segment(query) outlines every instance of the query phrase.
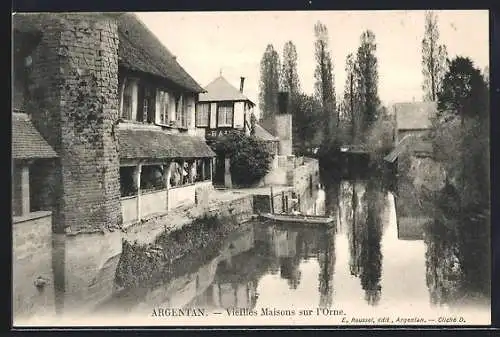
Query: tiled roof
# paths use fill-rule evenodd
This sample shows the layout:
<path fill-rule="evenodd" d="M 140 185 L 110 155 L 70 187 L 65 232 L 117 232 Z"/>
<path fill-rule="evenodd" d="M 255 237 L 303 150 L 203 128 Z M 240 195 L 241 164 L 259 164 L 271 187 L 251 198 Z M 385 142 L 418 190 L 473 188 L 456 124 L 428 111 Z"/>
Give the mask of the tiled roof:
<path fill-rule="evenodd" d="M 119 60 L 120 64 L 127 68 L 144 72 L 159 76 L 170 80 L 178 85 L 191 91 L 199 93 L 204 91 L 202 87 L 192 78 L 176 60 L 174 56 L 140 20 L 135 14 L 129 13 L 118 16 L 118 22 L 120 43 L 119 44 Z M 168 27 L 168 21 L 165 25 L 165 29 L 175 29 L 175 27 Z"/>
<path fill-rule="evenodd" d="M 394 109 L 396 116 L 396 121 L 398 130 L 402 130 L 427 129 L 431 127 L 431 123 L 430 119 L 437 110 L 437 106 L 435 102 L 408 102 L 406 103 L 398 103 L 394 104 Z"/>
<path fill-rule="evenodd" d="M 384 158 L 385 161 L 392 163 L 403 153 L 409 151 L 419 155 L 423 155 L 428 156 L 432 155 L 433 151 L 433 146 L 431 141 L 424 140 L 417 135 L 409 134 L 402 138 L 399 142 L 395 148 L 387 155 Z"/>
<path fill-rule="evenodd" d="M 214 157 L 215 154 L 202 138 L 193 136 L 174 134 L 169 134 L 161 130 L 137 129 L 119 129 L 120 159 L 155 159 L 178 158 L 197 158 Z"/>
<path fill-rule="evenodd" d="M 260 125 L 259 124 L 255 124 L 255 136 L 260 139 L 264 141 L 277 141 L 280 139 L 279 138 L 274 136 L 266 130 Z"/>
<path fill-rule="evenodd" d="M 187 90 L 198 93 L 203 92 L 203 88 L 191 77 L 177 61 L 175 57 L 143 23 L 134 13 L 107 13 L 105 14 L 91 14 L 94 15 L 105 15 L 110 16 L 117 20 L 119 35 L 119 49 L 118 53 L 119 65 L 129 69 L 142 72 L 147 73 L 167 79 L 179 86 Z M 43 32 L 43 23 L 49 15 L 61 15 L 63 14 L 16 14 L 13 21 L 15 30 L 21 31 L 26 33 Z M 165 27 L 168 29 L 168 22 Z"/>
<path fill-rule="evenodd" d="M 27 115 L 18 113 L 13 113 L 12 118 L 12 157 L 15 159 L 26 159 L 49 158 L 54 158 L 58 156 L 52 148 L 45 140 L 32 124 Z"/>
<path fill-rule="evenodd" d="M 249 99 L 235 87 L 228 82 L 223 76 L 219 76 L 205 87 L 206 92 L 199 95 L 199 101 L 203 102 L 214 101 L 248 101 L 255 104 Z"/>

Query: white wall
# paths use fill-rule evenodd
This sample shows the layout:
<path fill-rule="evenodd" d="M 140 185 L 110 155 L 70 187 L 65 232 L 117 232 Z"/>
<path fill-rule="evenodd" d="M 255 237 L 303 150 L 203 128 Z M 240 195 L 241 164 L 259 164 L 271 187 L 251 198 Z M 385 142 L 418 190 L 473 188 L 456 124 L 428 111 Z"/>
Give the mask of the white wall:
<path fill-rule="evenodd" d="M 242 129 L 244 127 L 245 107 L 244 108 L 245 102 L 235 102 L 234 105 L 234 128 L 238 129 Z"/>
<path fill-rule="evenodd" d="M 215 103 L 211 103 L 210 110 L 210 128 L 214 129 L 217 127 L 216 123 L 217 115 L 217 104 Z"/>

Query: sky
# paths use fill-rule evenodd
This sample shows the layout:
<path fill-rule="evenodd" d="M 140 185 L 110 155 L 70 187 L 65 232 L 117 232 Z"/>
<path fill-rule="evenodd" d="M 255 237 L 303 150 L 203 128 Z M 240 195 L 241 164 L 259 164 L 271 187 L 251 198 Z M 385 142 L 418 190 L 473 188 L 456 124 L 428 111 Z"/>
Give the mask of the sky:
<path fill-rule="evenodd" d="M 298 71 L 302 90 L 311 95 L 314 87 L 314 25 L 319 20 L 327 26 L 329 35 L 329 46 L 333 61 L 336 96 L 342 95 L 345 81 L 345 57 L 359 47 L 361 33 L 369 28 L 376 36 L 379 79 L 379 96 L 383 104 L 416 100 L 422 100 L 421 42 L 424 34 L 425 11 L 292 11 L 280 12 L 268 11 L 252 12 L 237 12 L 142 12 L 137 14 L 144 23 L 175 56 L 184 69 L 203 87 L 221 74 L 238 89 L 241 76 L 245 77 L 244 91 L 248 98 L 258 104 L 260 62 L 267 45 L 271 43 L 281 56 L 284 44 L 290 40 L 296 45 L 298 57 Z M 458 55 L 470 57 L 476 66 L 482 70 L 489 65 L 489 21 L 488 10 L 449 10 L 437 12 L 441 43 L 446 44 L 450 58 Z"/>

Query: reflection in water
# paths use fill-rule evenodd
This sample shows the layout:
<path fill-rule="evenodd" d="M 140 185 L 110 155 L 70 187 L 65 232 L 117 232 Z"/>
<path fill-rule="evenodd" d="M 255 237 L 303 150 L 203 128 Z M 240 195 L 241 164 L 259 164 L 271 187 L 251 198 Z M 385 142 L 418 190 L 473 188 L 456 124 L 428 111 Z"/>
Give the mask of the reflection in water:
<path fill-rule="evenodd" d="M 320 296 L 319 307 L 323 308 L 327 308 L 332 306 L 333 296 L 333 278 L 336 259 L 335 258 L 335 249 L 334 242 L 335 238 L 333 229 L 328 229 L 325 234 L 324 249 L 319 255 L 318 262 L 320 266 L 319 279 L 319 288 Z"/>
<path fill-rule="evenodd" d="M 489 298 L 491 292 L 490 285 L 489 222 L 487 217 L 469 216 L 460 221 L 456 214 L 450 214 L 440 207 L 436 207 L 434 219 L 428 223 L 425 229 L 425 241 L 427 246 L 426 257 L 427 280 L 432 304 L 441 305 L 445 304 L 455 306 L 462 303 L 475 302 L 479 299 Z M 446 196 L 440 196 L 438 201 Z"/>
<path fill-rule="evenodd" d="M 406 233 L 412 231 L 411 225 L 420 227 L 425 245 L 426 282 L 430 297 L 430 303 L 434 306 L 456 306 L 472 304 L 489 305 L 490 301 L 490 229 L 489 210 L 478 208 L 461 209 L 456 193 L 449 184 L 442 191 L 425 195 L 420 195 L 415 192 L 415 188 L 407 181 L 402 180 L 398 185 L 398 197 L 399 201 L 398 210 L 405 218 Z"/>
<path fill-rule="evenodd" d="M 117 286 L 126 287 L 97 309 L 97 313 L 109 312 L 150 314 L 151 308 L 158 307 L 170 308 L 195 307 L 214 311 L 232 308 L 255 310 L 264 307 L 276 306 L 309 308 L 328 307 L 345 308 L 351 304 L 362 310 L 376 305 L 390 307 L 407 305 L 430 309 L 433 304 L 460 305 L 466 295 L 485 298 L 489 296 L 489 281 L 488 228 L 486 219 L 479 219 L 461 222 L 436 207 L 426 214 L 421 204 L 410 198 L 405 198 L 404 193 L 414 194 L 413 190 L 397 191 L 393 204 L 393 192 L 387 190 L 382 179 L 365 179 L 339 180 L 323 177 L 324 192 L 311 193 L 313 200 L 303 200 L 303 206 L 317 214 L 326 213 L 337 219 L 333 227 L 260 223 L 248 223 L 227 238 L 178 260 L 165 262 L 163 266 L 146 266 L 157 262 L 148 259 L 140 262 L 145 270 L 160 270 L 137 284 L 131 270 L 115 280 Z M 56 307 L 59 313 L 68 309 L 63 306 L 68 274 L 64 267 L 64 241 L 54 244 L 54 281 L 56 289 Z M 408 240 L 400 233 L 400 222 L 417 228 L 424 222 L 417 219 L 425 219 L 425 235 Z"/>

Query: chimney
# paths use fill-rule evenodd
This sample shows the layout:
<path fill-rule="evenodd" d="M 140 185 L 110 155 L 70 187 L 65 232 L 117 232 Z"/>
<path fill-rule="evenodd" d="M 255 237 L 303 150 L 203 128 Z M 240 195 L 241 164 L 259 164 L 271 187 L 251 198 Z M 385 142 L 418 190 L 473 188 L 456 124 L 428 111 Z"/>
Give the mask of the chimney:
<path fill-rule="evenodd" d="M 244 85 L 245 77 L 240 77 L 240 92 L 243 93 L 244 87 Z"/>
<path fill-rule="evenodd" d="M 288 92 L 279 92 L 278 95 L 278 114 L 287 114 L 288 112 L 288 107 L 289 103 L 288 98 L 289 97 Z"/>

